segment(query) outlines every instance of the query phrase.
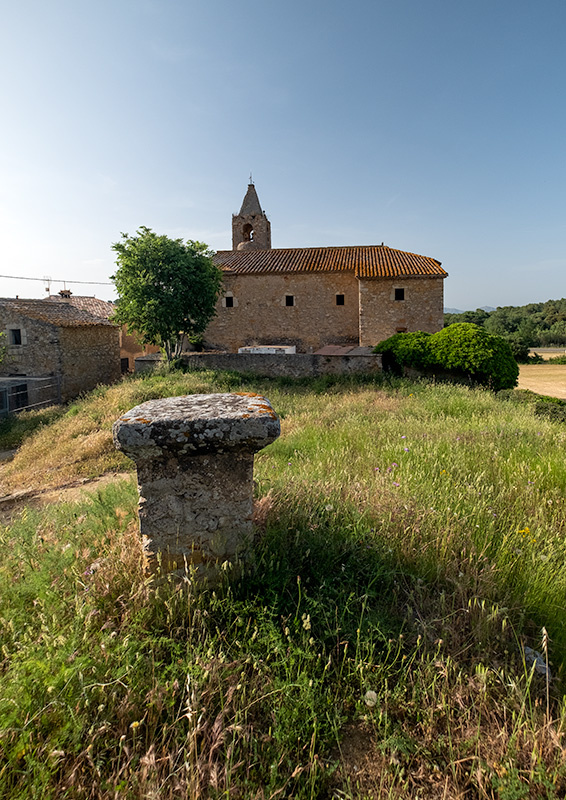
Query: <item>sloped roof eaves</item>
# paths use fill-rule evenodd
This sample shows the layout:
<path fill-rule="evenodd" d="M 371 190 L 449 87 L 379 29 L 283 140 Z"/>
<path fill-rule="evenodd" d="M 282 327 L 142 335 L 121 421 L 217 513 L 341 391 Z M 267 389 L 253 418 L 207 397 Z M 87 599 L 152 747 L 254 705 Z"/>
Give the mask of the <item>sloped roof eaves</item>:
<path fill-rule="evenodd" d="M 77 309 L 84 311 L 97 318 L 109 319 L 116 310 L 116 306 L 112 302 L 89 296 L 72 295 L 68 300 L 62 300 L 57 296 L 51 295 L 44 300 L 49 302 L 64 303 L 72 306 Z"/>
<path fill-rule="evenodd" d="M 224 271 L 230 274 L 257 274 L 278 273 L 354 271 L 357 278 L 418 277 L 446 277 L 447 273 L 435 259 L 389 248 L 384 246 L 360 246 L 354 247 L 304 248 L 239 251 L 218 251 L 214 258 L 215 263 Z"/>
<path fill-rule="evenodd" d="M 94 316 L 86 311 L 82 310 L 63 302 L 47 302 L 43 300 L 24 300 L 0 299 L 0 310 L 5 309 L 27 318 L 61 327 L 80 327 L 97 326 L 116 327 L 110 320 Z"/>

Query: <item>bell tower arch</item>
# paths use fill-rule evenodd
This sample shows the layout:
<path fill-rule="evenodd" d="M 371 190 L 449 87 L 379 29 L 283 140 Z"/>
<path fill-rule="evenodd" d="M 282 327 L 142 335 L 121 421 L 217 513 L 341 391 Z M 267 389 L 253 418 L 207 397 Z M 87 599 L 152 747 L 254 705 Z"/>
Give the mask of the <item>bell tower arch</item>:
<path fill-rule="evenodd" d="M 265 249 L 271 249 L 271 234 L 270 223 L 265 213 L 261 208 L 255 186 L 250 175 L 250 182 L 239 213 L 232 216 L 232 250 Z"/>

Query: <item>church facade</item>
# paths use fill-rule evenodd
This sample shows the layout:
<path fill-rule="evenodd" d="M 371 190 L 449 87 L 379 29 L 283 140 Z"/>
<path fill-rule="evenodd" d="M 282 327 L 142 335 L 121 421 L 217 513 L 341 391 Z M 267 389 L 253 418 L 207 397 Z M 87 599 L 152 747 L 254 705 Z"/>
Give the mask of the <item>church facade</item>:
<path fill-rule="evenodd" d="M 390 248 L 386 246 L 360 246 L 276 249 L 271 247 L 270 223 L 260 205 L 255 186 L 250 183 L 239 213 L 232 218 L 232 250 L 216 252 L 214 260 L 223 272 L 224 286 L 217 308 L 217 313 L 207 329 L 205 336 L 206 346 L 232 351 L 244 346 L 259 345 L 295 345 L 298 352 L 314 352 L 327 345 L 372 346 L 397 332 L 421 330 L 435 333 L 443 327 L 443 281 L 447 274 L 435 259 Z"/>

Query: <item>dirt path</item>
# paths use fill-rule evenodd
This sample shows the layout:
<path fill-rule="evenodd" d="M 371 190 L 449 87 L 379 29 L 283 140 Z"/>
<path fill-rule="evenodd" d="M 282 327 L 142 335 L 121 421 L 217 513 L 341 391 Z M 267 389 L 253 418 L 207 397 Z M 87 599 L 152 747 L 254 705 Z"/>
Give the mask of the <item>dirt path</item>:
<path fill-rule="evenodd" d="M 527 389 L 537 393 L 562 399 L 566 399 L 566 365 L 550 364 L 536 364 L 534 365 L 521 365 L 520 369 L 518 387 L 522 389 Z"/>
<path fill-rule="evenodd" d="M 44 490 L 37 490 L 17 492 L 0 498 L 0 524 L 6 524 L 24 505 L 36 508 L 40 508 L 52 503 L 73 502 L 80 500 L 85 494 L 94 492 L 110 483 L 132 477 L 132 473 L 126 472 L 110 473 L 95 479 L 76 481 L 70 484 Z"/>

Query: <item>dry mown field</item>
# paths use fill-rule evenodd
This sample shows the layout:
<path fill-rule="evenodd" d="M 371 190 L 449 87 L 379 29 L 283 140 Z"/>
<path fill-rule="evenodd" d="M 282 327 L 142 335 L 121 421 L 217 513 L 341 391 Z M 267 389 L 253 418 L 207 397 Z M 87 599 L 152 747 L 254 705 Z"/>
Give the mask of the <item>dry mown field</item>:
<path fill-rule="evenodd" d="M 566 399 L 566 365 L 553 364 L 520 365 L 520 370 L 518 386 L 522 389 L 527 389 L 537 393 L 562 399 Z"/>
<path fill-rule="evenodd" d="M 531 355 L 538 354 L 545 360 L 558 356 L 566 355 L 566 348 L 562 347 L 535 347 L 530 349 Z"/>

